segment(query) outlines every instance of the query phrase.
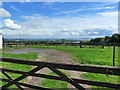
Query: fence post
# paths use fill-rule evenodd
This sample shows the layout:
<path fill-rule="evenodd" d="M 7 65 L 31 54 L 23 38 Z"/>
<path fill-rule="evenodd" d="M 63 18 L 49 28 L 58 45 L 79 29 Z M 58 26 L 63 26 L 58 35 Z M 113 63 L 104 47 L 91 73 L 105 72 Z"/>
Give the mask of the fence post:
<path fill-rule="evenodd" d="M 16 47 L 18 47 L 17 44 L 16 42 Z"/>
<path fill-rule="evenodd" d="M 47 42 L 47 46 L 49 47 L 49 42 Z"/>
<path fill-rule="evenodd" d="M 57 43 L 56 46 L 57 48 Z"/>
<path fill-rule="evenodd" d="M 113 66 L 115 66 L 115 44 L 113 47 Z"/>
<path fill-rule="evenodd" d="M 40 48 L 41 47 L 41 43 L 39 43 Z"/>
<path fill-rule="evenodd" d="M 2 47 L 5 48 L 5 43 L 4 44 L 3 42 Z"/>
<path fill-rule="evenodd" d="M 76 42 L 74 46 L 75 46 L 76 49 Z"/>
<path fill-rule="evenodd" d="M 32 42 L 32 46 L 34 47 L 34 42 Z"/>
<path fill-rule="evenodd" d="M 27 47 L 27 43 L 25 41 L 25 47 Z"/>
<path fill-rule="evenodd" d="M 104 49 L 104 43 L 102 43 L 102 49 Z"/>
<path fill-rule="evenodd" d="M 80 48 L 82 48 L 82 41 L 80 41 Z"/>
<path fill-rule="evenodd" d="M 67 47 L 67 44 L 65 42 L 65 47 Z"/>
<path fill-rule="evenodd" d="M 109 44 L 109 50 L 110 48 L 110 42 Z"/>

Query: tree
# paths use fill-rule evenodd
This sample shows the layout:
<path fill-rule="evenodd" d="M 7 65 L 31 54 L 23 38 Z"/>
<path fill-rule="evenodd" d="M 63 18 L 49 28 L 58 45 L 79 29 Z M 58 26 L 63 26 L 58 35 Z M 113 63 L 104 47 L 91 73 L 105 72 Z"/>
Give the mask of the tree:
<path fill-rule="evenodd" d="M 112 35 L 110 38 L 110 36 L 106 36 L 103 38 L 99 38 L 91 39 L 90 42 L 94 42 L 105 43 L 103 42 L 108 43 L 120 43 L 120 34 L 116 34 Z"/>
<path fill-rule="evenodd" d="M 94 38 L 96 39 L 91 39 L 90 42 L 103 42 L 104 40 L 104 38 Z"/>
<path fill-rule="evenodd" d="M 109 41 L 109 42 L 114 43 L 120 43 L 120 34 L 116 34 L 112 35 L 112 36 Z"/>
<path fill-rule="evenodd" d="M 109 42 L 109 41 L 111 37 L 109 36 L 105 36 L 104 42 Z"/>
<path fill-rule="evenodd" d="M 64 44 L 67 42 L 65 39 L 61 39 L 61 43 Z"/>

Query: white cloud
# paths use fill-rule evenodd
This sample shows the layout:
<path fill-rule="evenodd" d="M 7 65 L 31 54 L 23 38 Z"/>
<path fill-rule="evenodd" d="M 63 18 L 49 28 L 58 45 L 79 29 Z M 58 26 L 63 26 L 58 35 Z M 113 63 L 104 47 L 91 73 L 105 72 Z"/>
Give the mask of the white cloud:
<path fill-rule="evenodd" d="M 98 10 L 109 9 L 113 9 L 117 7 L 111 6 L 113 7 L 107 6 L 109 7 L 101 7 L 91 8 L 88 9 L 92 10 Z"/>
<path fill-rule="evenodd" d="M 92 10 L 108 10 L 116 8 L 115 6 L 107 6 L 101 5 L 103 6 L 93 6 L 90 8 L 87 7 L 83 7 L 79 9 L 72 10 L 59 12 L 53 15 L 58 15 L 65 14 L 74 13 L 83 11 Z"/>
<path fill-rule="evenodd" d="M 111 7 L 105 7 L 105 9 L 112 9 L 117 8 L 113 6 Z"/>
<path fill-rule="evenodd" d="M 42 33 L 31 33 L 31 35 L 36 35 L 34 36 L 38 35 L 42 35 Z"/>
<path fill-rule="evenodd" d="M 26 20 L 23 22 L 18 22 L 17 24 L 21 25 L 23 27 L 19 30 L 16 30 L 12 31 L 4 30 L 4 32 L 5 34 L 10 36 L 9 32 L 10 34 L 11 32 L 11 36 L 14 36 L 13 33 L 16 34 L 16 38 L 17 36 L 22 37 L 33 37 L 31 36 L 38 38 L 77 38 L 88 37 L 92 37 L 96 35 L 97 36 L 104 36 L 106 33 L 106 35 L 110 34 L 109 35 L 114 31 L 117 31 L 117 18 L 116 16 L 112 17 L 111 16 L 105 17 L 107 16 L 102 16 L 96 17 L 98 16 L 90 17 L 83 17 L 85 18 L 77 17 L 63 17 L 59 18 L 43 16 L 36 14 L 32 15 L 34 16 L 23 16 L 22 18 Z M 21 32 L 23 33 L 22 35 L 20 34 Z M 104 33 L 105 31 L 105 34 Z"/>
<path fill-rule="evenodd" d="M 3 8 L 0 8 L 0 17 L 4 17 L 3 18 L 7 17 L 11 17 L 11 15 L 8 11 Z"/>
<path fill-rule="evenodd" d="M 22 37 L 32 37 L 49 38 L 54 38 L 52 37 L 58 38 L 64 37 L 62 38 L 73 38 L 88 37 L 90 34 L 90 37 L 97 35 L 103 36 L 102 32 L 103 33 L 105 33 L 104 35 L 110 32 L 109 34 L 110 34 L 117 31 L 117 20 L 118 20 L 117 16 L 117 12 L 107 12 L 95 13 L 98 15 L 91 16 L 87 15 L 89 16 L 79 17 L 81 16 L 75 17 L 71 17 L 69 15 L 70 13 L 74 14 L 72 13 L 80 12 L 86 10 L 91 10 L 91 9 L 95 10 L 109 9 L 113 9 L 116 7 L 108 7 L 108 5 L 97 6 L 93 5 L 89 9 L 88 6 L 80 8 L 80 9 L 71 10 L 67 11 L 60 12 L 61 10 L 57 10 L 59 11 L 59 13 L 56 14 L 67 14 L 69 17 L 65 16 L 57 17 L 51 17 L 43 16 L 36 14 L 35 14 L 31 16 L 23 16 L 22 18 L 26 20 L 19 22 L 18 21 L 16 25 L 13 20 L 10 19 L 6 21 L 4 19 L 4 34 L 12 37 L 16 35 L 17 38 L 17 36 Z M 54 3 L 44 3 L 43 6 L 51 8 L 54 8 Z M 11 6 L 11 8 L 19 12 L 21 11 L 18 8 Z M 14 30 L 14 31 L 9 30 L 5 30 L 7 29 L 5 28 Z M 15 30 L 16 29 L 21 29 L 19 30 Z M 108 11 L 110 10 L 106 10 Z M 28 1 L 29 3 L 29 0 Z"/>
<path fill-rule="evenodd" d="M 68 18 L 51 18 L 43 16 L 38 15 L 35 15 L 31 16 L 24 16 L 23 18 L 27 20 L 26 22 L 22 23 L 21 24 L 29 30 L 33 31 L 34 29 L 37 32 L 39 32 L 45 35 L 45 34 L 50 33 L 57 34 L 55 35 L 60 35 L 60 32 L 62 37 L 62 35 L 67 37 L 67 36 L 71 37 L 70 36 L 74 37 L 76 34 L 76 36 L 80 36 L 81 34 L 81 36 L 86 35 L 84 31 L 86 29 L 91 29 L 89 30 L 97 29 L 108 30 L 108 31 L 112 30 L 116 30 L 117 29 L 117 25 L 116 22 L 117 18 L 111 18 L 101 17 L 97 18 L 99 17 L 89 18 L 91 17 L 85 18 L 76 17 Z M 96 31 L 92 33 L 94 34 L 99 34 L 96 32 Z"/>
<path fill-rule="evenodd" d="M 118 34 L 119 33 L 120 34 L 118 30 L 116 30 L 111 33 L 113 34 Z"/>
<path fill-rule="evenodd" d="M 54 5 L 56 2 L 44 2 L 43 4 L 39 5 L 41 9 L 42 8 L 49 8 L 53 10 L 59 10 L 61 8 L 54 7 Z M 59 2 L 59 3 L 60 3 L 61 2 Z M 58 2 L 57 2 L 57 3 L 58 3 Z"/>
<path fill-rule="evenodd" d="M 0 8 L 2 5 L 2 0 L 0 0 Z"/>
<path fill-rule="evenodd" d="M 21 12 L 21 10 L 13 6 L 11 6 L 9 7 L 16 11 Z"/>
<path fill-rule="evenodd" d="M 19 0 L 18 2 L 22 3 L 20 4 L 25 4 L 27 2 L 31 2 L 31 0 Z"/>
<path fill-rule="evenodd" d="M 93 32 L 93 34 L 98 34 L 98 32 Z"/>
<path fill-rule="evenodd" d="M 23 19 L 30 20 L 37 20 L 37 18 L 40 19 L 46 19 L 48 17 L 46 16 L 42 16 L 38 14 L 34 14 L 33 16 L 22 16 Z"/>
<path fill-rule="evenodd" d="M 118 12 L 104 12 L 100 13 L 96 13 L 99 15 L 106 16 L 118 16 Z"/>
<path fill-rule="evenodd" d="M 32 0 L 25 0 L 26 2 L 30 2 Z"/>
<path fill-rule="evenodd" d="M 54 14 L 57 15 L 66 14 L 79 12 L 85 10 L 83 9 L 75 9 L 77 10 L 73 10 L 61 12 Z"/>
<path fill-rule="evenodd" d="M 5 19 L 4 21 L 3 19 L 3 28 L 9 28 L 7 29 L 17 30 L 22 28 L 20 25 L 16 24 L 15 23 L 13 20 L 9 19 Z"/>
<path fill-rule="evenodd" d="M 20 2 L 30 2 L 32 0 L 20 0 Z"/>
<path fill-rule="evenodd" d="M 52 5 L 55 3 L 53 2 L 46 2 L 42 5 L 48 5 L 46 6 Z"/>
<path fill-rule="evenodd" d="M 79 33 L 77 32 L 71 32 L 71 35 L 74 35 L 72 36 L 77 35 L 78 37 Z"/>

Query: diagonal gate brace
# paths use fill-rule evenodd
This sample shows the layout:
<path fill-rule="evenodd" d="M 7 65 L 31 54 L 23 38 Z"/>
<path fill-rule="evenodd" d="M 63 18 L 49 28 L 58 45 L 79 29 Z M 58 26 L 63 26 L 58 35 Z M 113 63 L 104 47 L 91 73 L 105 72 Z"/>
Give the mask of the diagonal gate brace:
<path fill-rule="evenodd" d="M 2 72 L 11 82 L 13 80 L 6 72 L 2 70 Z M 15 85 L 21 90 L 25 90 L 16 82 Z"/>
<path fill-rule="evenodd" d="M 37 67 L 28 72 L 17 78 L 13 80 L 8 82 L 6 85 L 2 86 L 2 89 L 6 89 L 8 87 L 12 85 L 25 78 L 29 76 L 31 75 L 29 74 L 32 74 L 43 68 L 45 66 L 37 66 Z"/>
<path fill-rule="evenodd" d="M 84 88 L 75 81 L 72 79 L 68 77 L 64 74 L 58 70 L 54 67 L 47 67 L 57 74 L 63 79 L 68 82 L 74 86 L 78 89 L 83 90 L 85 90 L 85 88 Z"/>

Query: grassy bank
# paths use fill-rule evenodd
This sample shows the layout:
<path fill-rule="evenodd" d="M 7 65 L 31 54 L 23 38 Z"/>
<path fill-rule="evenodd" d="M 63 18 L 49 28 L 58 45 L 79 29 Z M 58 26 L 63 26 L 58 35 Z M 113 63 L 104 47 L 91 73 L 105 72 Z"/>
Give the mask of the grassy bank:
<path fill-rule="evenodd" d="M 32 53 L 24 54 L 18 54 L 4 53 L 3 52 L 2 57 L 8 58 L 12 58 L 21 59 L 33 60 L 37 59 L 37 53 L 31 52 Z M 32 68 L 32 66 L 26 65 L 17 64 L 4 62 L 0 62 L 0 64 L 1 64 L 3 68 L 11 69 L 15 70 L 28 71 Z M 7 73 L 13 78 L 13 79 L 18 77 L 21 75 L 19 74 Z M 6 78 L 7 79 L 1 72 L 0 75 L 3 77 L 1 78 Z M 6 84 L 7 83 L 2 83 L 2 85 Z M 15 86 L 10 87 L 13 88 L 14 87 L 15 89 Z"/>
<path fill-rule="evenodd" d="M 66 47 L 64 46 L 57 46 L 59 47 L 53 46 L 48 47 L 46 46 L 34 46 L 34 48 L 43 48 L 54 49 L 66 52 L 70 54 L 70 55 L 73 59 L 74 60 L 77 62 L 81 63 L 82 64 L 98 65 L 107 66 L 112 66 L 113 48 L 111 47 L 112 48 L 106 47 L 104 49 L 98 48 L 82 48 L 71 46 Z M 100 81 L 112 83 L 118 83 L 118 76 L 110 76 L 112 75 L 107 76 L 102 74 L 86 73 L 84 74 L 82 74 L 81 77 L 82 77 L 89 80 Z M 118 47 L 116 47 L 116 51 L 115 62 L 116 66 L 120 66 L 118 64 Z M 96 88 L 101 88 L 99 87 L 93 87 Z"/>

